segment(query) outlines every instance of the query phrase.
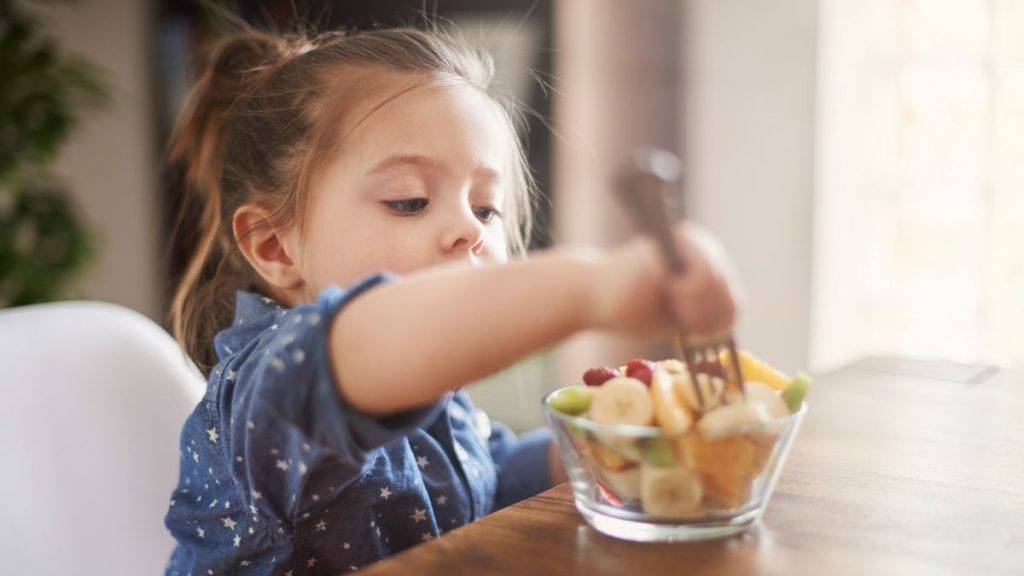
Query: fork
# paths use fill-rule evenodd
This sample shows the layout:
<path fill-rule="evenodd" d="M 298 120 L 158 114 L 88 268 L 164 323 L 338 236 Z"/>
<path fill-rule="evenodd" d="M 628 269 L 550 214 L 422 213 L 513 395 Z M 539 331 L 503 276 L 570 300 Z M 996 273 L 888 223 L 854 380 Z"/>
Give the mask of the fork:
<path fill-rule="evenodd" d="M 632 216 L 640 229 L 652 235 L 671 274 L 684 274 L 687 267 L 672 232 L 672 227 L 668 214 L 669 208 L 665 192 L 681 182 L 681 162 L 672 152 L 654 148 L 644 147 L 635 152 L 633 165 L 626 172 L 616 189 L 620 199 Z M 706 405 L 699 377 L 704 374 L 705 378 L 717 377 L 723 379 L 726 387 L 733 383 L 740 398 L 744 397 L 743 379 L 734 337 L 731 332 L 713 335 L 701 335 L 689 334 L 680 328 L 673 339 L 678 354 L 682 357 L 702 411 Z M 728 377 L 728 371 L 721 361 L 721 354 L 725 350 L 729 357 L 734 378 Z"/>

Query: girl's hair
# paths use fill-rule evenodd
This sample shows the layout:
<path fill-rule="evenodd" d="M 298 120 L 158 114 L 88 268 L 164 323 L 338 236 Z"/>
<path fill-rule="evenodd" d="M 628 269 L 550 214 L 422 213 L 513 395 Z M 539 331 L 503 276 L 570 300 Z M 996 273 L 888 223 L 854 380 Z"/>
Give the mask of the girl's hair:
<path fill-rule="evenodd" d="M 357 104 L 395 82 L 405 90 L 426 83 L 466 83 L 491 97 L 508 125 L 511 144 L 511 193 L 503 208 L 505 229 L 512 254 L 524 255 L 530 232 L 534 185 L 516 129 L 520 118 L 511 99 L 496 92 L 492 58 L 453 33 L 433 27 L 429 29 L 401 28 L 348 32 L 278 34 L 247 28 L 222 39 L 212 51 L 177 120 L 170 143 L 169 161 L 182 169 L 185 196 L 175 235 L 182 235 L 181 217 L 201 213 L 196 247 L 175 289 L 170 316 L 174 337 L 206 376 L 216 361 L 212 345 L 212 336 L 232 322 L 235 290 L 261 286 L 261 280 L 238 249 L 231 224 L 235 211 L 245 203 L 256 203 L 272 214 L 268 226 L 283 227 L 297 224 L 301 233 L 306 196 L 327 160 L 344 148 L 345 131 L 338 128 Z"/>

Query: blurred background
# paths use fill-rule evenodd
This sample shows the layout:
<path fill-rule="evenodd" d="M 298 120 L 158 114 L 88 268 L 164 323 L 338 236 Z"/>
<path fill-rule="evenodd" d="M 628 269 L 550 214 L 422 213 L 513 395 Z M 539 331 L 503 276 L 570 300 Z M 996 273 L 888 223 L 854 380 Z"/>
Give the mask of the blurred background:
<path fill-rule="evenodd" d="M 685 190 L 679 191 L 689 216 L 722 237 L 744 279 L 750 301 L 737 332 L 742 346 L 786 370 L 824 371 L 866 356 L 934 359 L 966 363 L 1023 364 L 1024 345 L 1015 332 L 1024 318 L 1024 0 L 631 0 L 439 0 L 432 2 L 388 0 L 321 2 L 261 0 L 228 4 L 253 24 L 289 28 L 297 13 L 325 27 L 415 22 L 424 11 L 450 20 L 493 52 L 501 78 L 532 111 L 527 137 L 530 159 L 545 196 L 533 248 L 559 244 L 612 246 L 635 232 L 610 191 L 616 173 L 637 145 L 653 144 L 679 152 L 686 166 Z M 14 27 L 0 23 L 2 59 L 0 142 L 9 164 L 0 164 L 0 305 L 11 306 L 61 298 L 100 300 L 128 306 L 164 325 L 173 280 L 181 272 L 188 245 L 169 246 L 169 232 L 180 195 L 177 176 L 165 167 L 162 156 L 172 122 L 195 75 L 200 53 L 225 29 L 189 0 L 88 0 L 49 2 L 3 0 L 0 5 L 32 16 L 33 34 L 52 40 L 50 59 L 19 67 L 11 66 Z M 667 356 L 667 347 L 586 333 L 471 388 L 478 403 L 519 430 L 540 424 L 539 400 L 544 391 L 576 380 L 590 364 L 621 364 L 634 355 Z M 73 54 L 83 67 L 61 67 L 32 87 L 43 94 L 69 84 L 66 121 L 38 137 L 54 146 L 33 158 L 16 156 L 18 129 L 28 130 L 36 113 L 13 105 L 19 80 Z M 38 171 L 44 165 L 50 187 L 21 185 L 18 174 Z M 26 198 L 38 187 L 51 203 L 33 204 Z M 46 250 L 64 255 L 44 266 Z"/>

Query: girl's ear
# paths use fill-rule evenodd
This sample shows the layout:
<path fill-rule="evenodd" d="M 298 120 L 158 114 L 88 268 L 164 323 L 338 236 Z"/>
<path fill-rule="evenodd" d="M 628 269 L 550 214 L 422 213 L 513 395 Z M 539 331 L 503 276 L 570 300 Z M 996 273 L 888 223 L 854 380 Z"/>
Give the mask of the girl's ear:
<path fill-rule="evenodd" d="M 283 290 L 291 290 L 302 286 L 303 279 L 294 257 L 298 248 L 292 230 L 275 229 L 271 224 L 267 211 L 257 206 L 248 204 L 236 209 L 232 219 L 232 228 L 235 239 L 242 253 L 250 264 L 270 286 Z"/>

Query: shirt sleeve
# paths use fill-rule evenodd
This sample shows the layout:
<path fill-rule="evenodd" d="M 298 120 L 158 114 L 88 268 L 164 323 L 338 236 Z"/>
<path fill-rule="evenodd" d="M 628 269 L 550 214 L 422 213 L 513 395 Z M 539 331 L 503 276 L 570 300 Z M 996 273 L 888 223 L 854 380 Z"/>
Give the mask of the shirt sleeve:
<path fill-rule="evenodd" d="M 550 431 L 545 428 L 538 428 L 517 436 L 504 423 L 494 422 L 491 426 L 491 433 L 488 440 L 488 445 L 497 470 L 498 480 L 495 509 L 499 509 L 544 491 L 551 486 L 549 457 Z"/>
<path fill-rule="evenodd" d="M 337 489 L 360 476 L 370 452 L 433 420 L 443 405 L 442 401 L 383 417 L 368 416 L 348 405 L 339 392 L 327 344 L 329 326 L 340 310 L 360 294 L 393 278 L 390 273 L 378 273 L 345 288 L 333 286 L 322 291 L 316 301 L 278 312 L 274 323 L 237 370 L 239 385 L 229 403 L 232 422 L 232 455 L 246 481 L 255 505 L 281 518 L 292 518 L 306 480 L 321 468 L 329 467 Z"/>

